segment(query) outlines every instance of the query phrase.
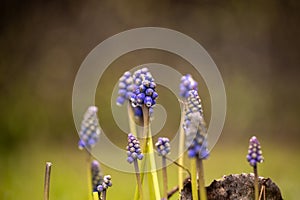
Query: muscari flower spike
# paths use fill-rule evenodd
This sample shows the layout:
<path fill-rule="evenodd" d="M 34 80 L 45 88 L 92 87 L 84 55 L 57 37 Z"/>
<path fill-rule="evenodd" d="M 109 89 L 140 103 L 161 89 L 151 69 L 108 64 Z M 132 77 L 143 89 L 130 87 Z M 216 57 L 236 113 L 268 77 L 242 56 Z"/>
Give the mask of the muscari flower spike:
<path fill-rule="evenodd" d="M 91 148 L 95 146 L 95 145 L 99 139 L 100 133 L 100 129 L 99 127 L 97 114 L 98 108 L 95 106 L 90 106 L 86 112 L 84 116 L 84 118 L 81 125 L 81 129 L 79 133 L 80 139 L 78 145 L 80 150 L 81 149 L 86 148 L 89 150 L 91 150 Z"/>
<path fill-rule="evenodd" d="M 250 140 L 249 142 L 249 146 L 248 151 L 247 160 L 252 167 L 253 165 L 253 167 L 257 165 L 257 163 L 261 163 L 265 160 L 264 159 L 262 155 L 262 152 L 260 144 L 258 140 L 254 135 Z"/>
<path fill-rule="evenodd" d="M 179 86 L 180 88 L 180 96 L 186 99 L 189 97 L 189 91 L 194 90 L 198 90 L 198 83 L 194 80 L 190 74 L 186 74 L 188 75 L 182 76 L 181 81 Z"/>
<path fill-rule="evenodd" d="M 109 189 L 107 188 L 112 186 L 111 176 L 109 175 L 105 175 L 103 178 L 103 182 L 99 185 L 98 184 L 97 190 L 100 192 L 104 192 L 102 191 Z"/>
<path fill-rule="evenodd" d="M 186 112 L 184 124 L 184 129 L 186 137 L 186 146 L 188 149 L 188 153 L 189 157 L 197 157 L 197 156 L 202 159 L 204 159 L 208 158 L 209 154 L 209 152 L 207 146 L 207 131 L 206 124 L 204 120 L 202 107 L 201 102 L 201 100 L 197 92 L 198 91 L 193 90 L 189 91 L 188 104 L 186 108 Z"/>
<path fill-rule="evenodd" d="M 133 134 L 129 133 L 128 136 L 128 146 L 126 147 L 127 151 L 127 156 L 128 156 L 127 160 L 129 163 L 133 163 L 136 159 L 141 160 L 143 159 L 143 155 L 141 151 L 140 143 Z"/>
<path fill-rule="evenodd" d="M 135 83 L 134 85 L 133 79 L 130 72 L 128 71 L 127 70 L 119 80 L 119 86 L 118 84 L 119 89 L 118 93 L 118 97 L 116 101 L 117 105 L 121 106 L 122 105 L 123 105 L 126 100 L 130 100 L 131 97 L 136 88 Z"/>
<path fill-rule="evenodd" d="M 158 140 L 155 145 L 157 149 L 158 155 L 161 156 L 165 156 L 169 154 L 171 149 L 169 139 L 165 137 L 159 137 Z"/>
<path fill-rule="evenodd" d="M 98 185 L 99 185 L 103 182 L 103 178 L 102 176 L 99 162 L 95 160 L 93 160 L 91 164 L 92 180 L 92 184 L 93 190 L 94 192 L 98 191 L 97 189 Z"/>

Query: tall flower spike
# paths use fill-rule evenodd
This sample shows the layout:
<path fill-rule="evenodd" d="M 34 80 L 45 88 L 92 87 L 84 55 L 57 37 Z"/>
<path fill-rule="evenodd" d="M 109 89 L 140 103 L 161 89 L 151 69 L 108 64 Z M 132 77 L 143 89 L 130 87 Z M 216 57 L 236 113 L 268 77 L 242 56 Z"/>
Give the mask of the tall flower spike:
<path fill-rule="evenodd" d="M 97 186 L 98 188 L 98 185 L 102 184 L 103 178 L 102 176 L 99 162 L 95 160 L 93 160 L 91 164 L 92 180 L 92 182 L 93 192 L 98 191 Z"/>
<path fill-rule="evenodd" d="M 80 139 L 78 146 L 79 144 L 79 149 L 88 148 L 86 149 L 91 150 L 91 148 L 95 146 L 95 145 L 99 139 L 100 133 L 100 129 L 99 127 L 97 114 L 98 108 L 95 106 L 90 106 L 86 112 L 84 116 L 84 118 L 81 125 L 81 129 L 79 133 Z"/>
<path fill-rule="evenodd" d="M 181 81 L 179 86 L 180 88 L 180 96 L 186 99 L 189 97 L 189 91 L 194 90 L 198 90 L 198 83 L 194 80 L 190 74 L 186 74 L 188 75 L 182 76 Z"/>
<path fill-rule="evenodd" d="M 170 146 L 169 139 L 165 137 L 159 137 L 158 140 L 155 145 L 157 149 L 158 155 L 161 156 L 165 156 L 169 154 L 171 149 Z"/>
<path fill-rule="evenodd" d="M 249 146 L 248 151 L 247 160 L 252 167 L 253 165 L 253 167 L 257 165 L 257 163 L 262 163 L 264 159 L 262 155 L 262 152 L 260 144 L 258 140 L 255 136 L 252 136 L 249 142 Z"/>
<path fill-rule="evenodd" d="M 193 90 L 189 92 L 188 102 L 187 104 L 184 123 L 183 126 L 186 136 L 186 146 L 188 149 L 188 153 L 189 157 L 198 157 L 202 159 L 206 159 L 209 155 L 209 153 L 207 147 L 207 131 L 206 124 L 204 120 L 202 107 L 201 100 L 197 92 L 198 91 Z"/>
<path fill-rule="evenodd" d="M 123 105 L 126 100 L 130 100 L 131 97 L 136 88 L 134 83 L 130 72 L 128 71 L 127 70 L 119 80 L 119 83 L 118 88 L 119 86 L 118 97 L 116 102 L 119 106 Z"/>
<path fill-rule="evenodd" d="M 128 156 L 127 160 L 130 164 L 134 162 L 134 161 L 138 159 L 138 160 L 142 160 L 143 159 L 143 155 L 141 151 L 140 143 L 136 138 L 135 136 L 130 133 L 128 135 L 128 146 L 126 147 L 127 151 L 127 156 Z"/>

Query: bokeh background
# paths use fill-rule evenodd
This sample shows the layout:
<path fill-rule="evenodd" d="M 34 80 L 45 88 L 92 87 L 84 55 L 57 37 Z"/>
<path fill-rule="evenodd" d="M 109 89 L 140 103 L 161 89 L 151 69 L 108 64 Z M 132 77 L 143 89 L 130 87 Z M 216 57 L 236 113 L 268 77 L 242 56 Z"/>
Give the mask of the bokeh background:
<path fill-rule="evenodd" d="M 237 0 L 224 1 L 218 0 L 175 0 L 145 1 L 135 0 L 128 2 L 120 0 L 54 1 L 1 1 L 0 5 L 0 96 L 1 113 L 0 118 L 0 199 L 41 199 L 43 195 L 43 184 L 44 166 L 46 161 L 53 162 L 51 189 L 51 199 L 87 199 L 86 155 L 77 148 L 78 137 L 72 117 L 72 89 L 76 74 L 82 61 L 93 48 L 108 37 L 131 28 L 150 26 L 164 27 L 176 30 L 188 35 L 198 41 L 209 53 L 217 65 L 223 77 L 227 94 L 227 116 L 223 132 L 210 157 L 205 163 L 206 180 L 207 184 L 225 174 L 248 172 L 252 171 L 245 159 L 249 137 L 255 135 L 260 139 L 266 162 L 258 167 L 261 176 L 270 177 L 280 186 L 284 199 L 299 199 L 300 135 L 300 100 L 299 85 L 300 5 L 296 0 L 241 1 Z M 143 63 L 154 62 L 165 64 L 173 67 L 182 73 L 192 73 L 199 83 L 206 116 L 210 117 L 210 104 L 208 91 L 200 75 L 195 73 L 189 63 L 175 55 L 166 52 L 151 50 L 143 50 L 129 53 L 116 60 L 108 69 L 100 80 L 95 102 L 100 108 L 99 117 L 104 130 L 110 139 L 120 146 L 126 146 L 126 136 L 114 123 L 110 112 L 110 96 L 113 86 L 124 71 Z M 132 199 L 135 178 L 133 175 L 119 172 L 104 165 L 104 172 L 112 174 L 114 185 L 108 195 L 109 199 Z M 168 103 L 176 101 L 166 88 L 160 87 L 161 95 L 159 101 L 170 110 L 179 103 Z M 170 118 L 161 134 L 172 136 L 173 127 L 178 125 L 178 118 Z M 171 176 L 170 187 L 176 185 L 176 176 Z M 172 165 L 169 173 L 176 173 L 176 167 Z"/>

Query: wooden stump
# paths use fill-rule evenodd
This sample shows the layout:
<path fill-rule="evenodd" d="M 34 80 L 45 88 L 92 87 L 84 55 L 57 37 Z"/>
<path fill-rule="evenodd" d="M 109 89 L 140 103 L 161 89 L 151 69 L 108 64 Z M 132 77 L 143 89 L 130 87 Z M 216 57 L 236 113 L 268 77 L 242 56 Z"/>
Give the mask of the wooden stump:
<path fill-rule="evenodd" d="M 242 173 L 244 174 L 234 174 L 225 176 L 221 179 L 215 180 L 207 187 L 206 186 L 208 200 L 254 200 L 254 174 L 248 174 Z M 259 185 L 260 191 L 263 187 L 264 191 L 262 194 L 261 200 L 282 200 L 281 192 L 278 186 L 269 178 L 259 177 Z M 184 184 L 184 187 L 181 192 L 181 200 L 192 200 L 191 188 L 191 184 L 189 179 L 187 179 Z"/>

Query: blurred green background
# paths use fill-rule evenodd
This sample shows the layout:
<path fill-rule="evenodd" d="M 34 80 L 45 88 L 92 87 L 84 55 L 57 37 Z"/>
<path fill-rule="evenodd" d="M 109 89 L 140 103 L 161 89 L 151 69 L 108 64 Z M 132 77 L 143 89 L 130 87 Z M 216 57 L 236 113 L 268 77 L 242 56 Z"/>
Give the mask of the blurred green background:
<path fill-rule="evenodd" d="M 86 155 L 77 148 L 78 136 L 72 119 L 72 89 L 76 74 L 82 61 L 93 48 L 107 38 L 122 31 L 138 27 L 151 26 L 164 27 L 176 30 L 188 35 L 198 41 L 209 53 L 219 68 L 225 84 L 227 95 L 227 115 L 223 132 L 210 157 L 205 163 L 206 184 L 226 174 L 248 172 L 252 171 L 245 159 L 249 137 L 255 135 L 260 139 L 266 162 L 258 167 L 261 176 L 270 177 L 281 187 L 284 199 L 298 199 L 300 186 L 299 181 L 300 149 L 299 145 L 300 119 L 299 66 L 300 26 L 299 22 L 300 4 L 295 0 L 238 1 L 204 0 L 173 0 L 147 1 L 135 0 L 128 2 L 120 0 L 54 1 L 12 1 L 0 2 L 0 56 L 0 103 L 1 107 L 0 124 L 1 137 L 0 142 L 0 199 L 41 199 L 43 195 L 43 184 L 44 166 L 46 161 L 53 161 L 53 169 L 51 187 L 51 199 L 87 199 Z M 196 73 L 187 62 L 170 53 L 152 50 L 143 50 L 129 53 L 116 60 L 108 69 L 100 80 L 96 97 L 96 104 L 100 107 L 99 116 L 101 125 L 110 139 L 120 146 L 126 146 L 126 136 L 116 126 L 112 119 L 110 111 L 110 94 L 115 83 L 123 72 L 137 65 L 150 62 L 162 63 L 173 67 L 182 73 Z M 104 172 L 112 174 L 114 186 L 109 190 L 108 199 L 132 199 L 135 178 L 133 175 L 119 172 L 104 166 Z M 200 93 L 207 118 L 211 115 L 208 91 L 199 74 L 194 74 L 195 79 L 199 82 Z M 159 101 L 170 111 L 177 101 L 164 88 L 159 87 L 161 94 Z M 160 135 L 166 134 L 171 136 L 178 125 L 178 120 L 170 118 Z M 170 187 L 176 185 L 176 176 L 171 176 Z M 170 174 L 176 173 L 176 166 L 170 166 Z"/>

